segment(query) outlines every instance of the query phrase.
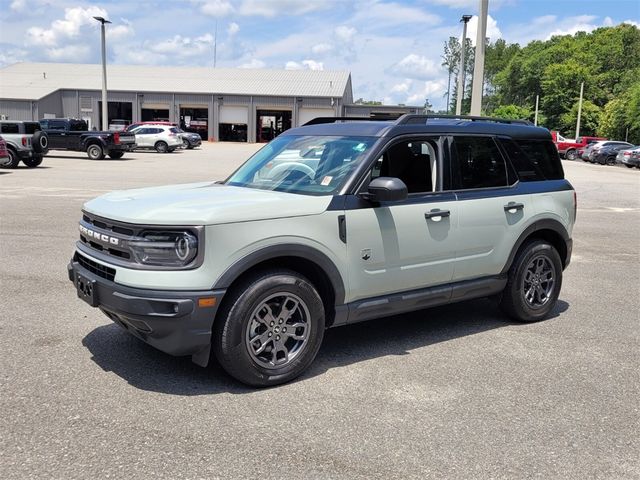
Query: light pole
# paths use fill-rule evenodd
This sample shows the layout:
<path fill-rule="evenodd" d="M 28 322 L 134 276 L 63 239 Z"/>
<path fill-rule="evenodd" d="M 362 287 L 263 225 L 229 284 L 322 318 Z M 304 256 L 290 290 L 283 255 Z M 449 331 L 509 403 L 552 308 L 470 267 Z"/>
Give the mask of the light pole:
<path fill-rule="evenodd" d="M 478 17 L 474 68 L 470 114 L 478 116 L 481 115 L 484 75 L 484 64 L 486 36 L 488 9 L 488 0 L 479 0 L 480 6 L 480 11 Z"/>
<path fill-rule="evenodd" d="M 460 59 L 460 64 L 458 78 L 458 82 L 456 104 L 456 108 L 455 115 L 461 115 L 462 100 L 464 96 L 464 88 L 465 66 L 465 55 L 466 39 L 467 25 L 469 21 L 472 17 L 471 15 L 463 15 L 460 22 L 463 22 L 463 32 L 461 44 Z"/>
<path fill-rule="evenodd" d="M 94 16 L 93 18 L 101 23 L 101 40 L 102 62 L 102 130 L 108 130 L 108 114 L 107 91 L 106 57 L 105 27 L 106 23 L 113 23 L 101 17 Z"/>

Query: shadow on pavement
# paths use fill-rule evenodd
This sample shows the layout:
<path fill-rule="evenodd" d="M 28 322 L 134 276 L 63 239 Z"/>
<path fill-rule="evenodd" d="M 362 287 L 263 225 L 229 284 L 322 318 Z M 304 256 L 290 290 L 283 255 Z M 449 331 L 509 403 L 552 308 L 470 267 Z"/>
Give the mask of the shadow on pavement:
<path fill-rule="evenodd" d="M 130 157 L 126 155 L 130 152 L 126 152 L 128 153 L 124 156 L 118 159 L 113 159 L 108 156 L 101 160 L 94 160 L 86 156 L 81 156 L 59 155 L 53 155 L 49 153 L 44 157 L 45 162 L 47 158 L 66 159 L 84 160 L 94 162 L 102 162 L 106 161 L 111 162 L 117 162 L 124 161 L 133 160 L 137 157 Z"/>
<path fill-rule="evenodd" d="M 521 324 L 511 322 L 501 313 L 496 304 L 485 299 L 479 299 L 375 320 L 333 329 L 326 331 L 322 347 L 310 369 L 297 381 L 302 381 L 324 373 L 331 368 L 342 367 L 370 359 L 391 355 L 407 355 L 414 349 L 511 325 L 516 326 Z M 240 394 L 254 392 L 253 388 L 244 386 L 227 375 L 213 358 L 208 368 L 201 368 L 192 363 L 190 357 L 174 357 L 154 349 L 113 323 L 94 329 L 81 342 L 91 352 L 93 361 L 105 371 L 115 373 L 136 388 L 175 395 L 196 395 L 226 393 Z M 560 299 L 547 321 L 557 317 L 570 306 Z"/>

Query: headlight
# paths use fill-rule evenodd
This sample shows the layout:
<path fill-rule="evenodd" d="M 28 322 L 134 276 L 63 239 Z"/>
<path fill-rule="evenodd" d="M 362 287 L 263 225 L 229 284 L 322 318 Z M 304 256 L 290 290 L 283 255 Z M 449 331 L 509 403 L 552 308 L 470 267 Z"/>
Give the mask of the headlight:
<path fill-rule="evenodd" d="M 146 231 L 128 242 L 131 251 L 134 257 L 137 262 L 146 265 L 179 267 L 188 265 L 196 258 L 198 251 L 198 238 L 190 232 L 186 231 Z"/>

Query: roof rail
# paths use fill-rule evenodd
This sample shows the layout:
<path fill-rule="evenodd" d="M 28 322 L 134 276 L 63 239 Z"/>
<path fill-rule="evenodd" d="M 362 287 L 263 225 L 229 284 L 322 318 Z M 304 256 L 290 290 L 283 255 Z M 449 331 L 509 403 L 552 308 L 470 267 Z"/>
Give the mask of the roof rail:
<path fill-rule="evenodd" d="M 364 117 L 317 117 L 305 123 L 303 126 L 306 126 L 320 124 L 335 123 L 339 121 L 386 121 L 388 120 L 378 118 Z"/>
<path fill-rule="evenodd" d="M 476 116 L 460 115 L 421 114 L 405 114 L 396 121 L 396 125 L 418 124 L 427 123 L 429 119 L 455 119 L 472 121 L 489 122 L 510 124 L 533 125 L 533 123 L 527 120 L 506 119 L 500 118 Z"/>

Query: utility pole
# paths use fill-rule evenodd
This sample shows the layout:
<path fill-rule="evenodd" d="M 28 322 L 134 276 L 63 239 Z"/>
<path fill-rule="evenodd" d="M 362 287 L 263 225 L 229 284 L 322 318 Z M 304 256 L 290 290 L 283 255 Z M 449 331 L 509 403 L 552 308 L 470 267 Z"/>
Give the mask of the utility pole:
<path fill-rule="evenodd" d="M 484 70 L 485 45 L 488 9 L 488 0 L 480 0 L 480 10 L 478 19 L 475 54 L 475 59 L 473 79 L 470 115 L 481 115 L 483 90 Z"/>
<path fill-rule="evenodd" d="M 113 23 L 101 17 L 92 17 L 101 23 L 101 40 L 102 62 L 102 123 L 101 130 L 108 130 L 108 113 L 107 90 L 106 56 L 105 26 L 106 23 Z"/>
<path fill-rule="evenodd" d="M 539 95 L 536 95 L 535 112 L 534 121 L 534 125 L 537 126 L 538 124 L 538 118 L 539 100 Z"/>
<path fill-rule="evenodd" d="M 217 52 L 217 37 L 218 23 L 217 20 L 215 24 L 214 41 L 214 49 L 213 56 L 214 54 L 213 62 L 213 66 L 214 70 L 216 68 Z"/>
<path fill-rule="evenodd" d="M 577 116 L 576 131 L 575 136 L 577 139 L 580 135 L 581 110 L 582 108 L 583 96 L 584 82 L 581 83 L 579 102 Z"/>
<path fill-rule="evenodd" d="M 460 64 L 458 78 L 458 82 L 455 115 L 461 115 L 462 102 L 464 95 L 465 67 L 465 53 L 467 30 L 467 25 L 469 21 L 472 17 L 471 15 L 463 15 L 460 22 L 463 22 L 463 32 L 461 44 L 460 59 Z"/>

